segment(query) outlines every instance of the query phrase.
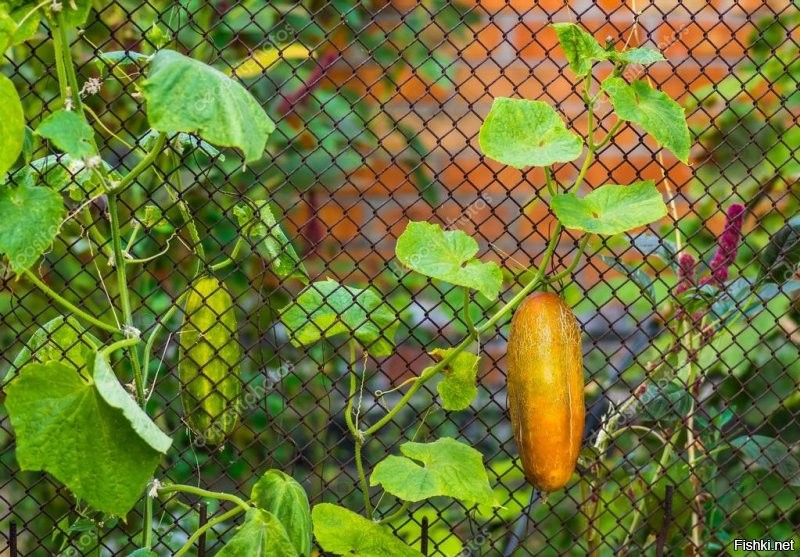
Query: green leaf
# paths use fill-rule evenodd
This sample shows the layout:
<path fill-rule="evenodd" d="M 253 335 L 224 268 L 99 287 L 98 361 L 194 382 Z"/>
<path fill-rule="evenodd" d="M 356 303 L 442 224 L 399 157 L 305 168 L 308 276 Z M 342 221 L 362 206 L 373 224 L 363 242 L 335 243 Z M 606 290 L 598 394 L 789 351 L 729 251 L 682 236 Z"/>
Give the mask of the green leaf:
<path fill-rule="evenodd" d="M 33 9 L 37 7 L 35 2 L 24 2 L 12 8 L 0 4 L 0 56 L 9 48 L 22 43 L 33 37 L 37 31 L 41 20 L 41 14 L 39 9 Z"/>
<path fill-rule="evenodd" d="M 463 351 L 457 354 L 443 371 L 444 378 L 437 384 L 437 390 L 441 398 L 443 409 L 451 411 L 466 410 L 478 394 L 476 379 L 480 357 L 470 352 Z M 430 352 L 431 356 L 440 361 L 447 357 L 455 349 L 435 349 Z"/>
<path fill-rule="evenodd" d="M 92 6 L 92 0 L 68 0 L 65 2 L 61 2 L 63 18 L 63 23 L 68 27 L 79 27 L 83 25 L 87 19 Z"/>
<path fill-rule="evenodd" d="M 738 454 L 745 468 L 750 471 L 758 471 L 776 474 L 792 486 L 800 486 L 800 463 L 795 455 L 791 453 L 788 447 L 783 443 L 773 438 L 761 435 L 739 437 L 731 441 L 730 445 Z"/>
<path fill-rule="evenodd" d="M 94 132 L 87 122 L 76 113 L 72 111 L 58 110 L 42 121 L 36 130 L 36 134 L 50 141 L 60 150 L 74 158 L 81 159 L 95 154 L 93 143 Z"/>
<path fill-rule="evenodd" d="M 579 76 L 585 76 L 590 72 L 593 63 L 607 59 L 609 54 L 591 35 L 574 23 L 553 23 L 559 42 L 566 55 L 571 70 Z"/>
<path fill-rule="evenodd" d="M 315 538 L 324 551 L 338 555 L 346 555 L 356 557 L 422 557 L 421 553 L 415 549 L 410 547 L 395 536 L 389 527 L 378 524 L 342 507 L 326 503 L 322 503 L 315 506 L 312 513 Z"/>
<path fill-rule="evenodd" d="M 657 62 L 666 60 L 665 59 L 661 52 L 654 49 L 643 47 L 638 47 L 632 49 L 614 53 L 611 56 L 612 60 L 618 60 L 630 64 L 648 65 Z"/>
<path fill-rule="evenodd" d="M 683 108 L 665 93 L 653 89 L 647 82 L 638 80 L 628 85 L 623 78 L 611 76 L 603 81 L 602 88 L 608 94 L 617 116 L 623 120 L 635 123 L 654 138 L 661 146 L 671 151 L 681 161 L 687 164 L 691 145 L 691 139 Z"/>
<path fill-rule="evenodd" d="M 558 219 L 565 227 L 602 235 L 615 235 L 654 222 L 667 215 L 667 208 L 662 197 L 651 180 L 634 183 L 630 186 L 616 185 L 605 185 L 594 190 L 581 199 L 573 193 L 558 194 L 553 199 L 551 205 Z"/>
<path fill-rule="evenodd" d="M 658 422 L 664 424 L 681 420 L 688 415 L 692 408 L 693 400 L 685 386 L 679 382 L 671 382 L 664 384 L 648 384 L 647 389 L 640 398 L 643 409 L 639 414 L 640 418 L 646 423 Z"/>
<path fill-rule="evenodd" d="M 469 504 L 495 505 L 494 497 L 483 462 L 483 458 L 480 452 L 451 438 L 445 437 L 431 443 L 406 442 L 399 448 L 405 456 L 388 456 L 375 467 L 370 479 L 370 485 L 381 485 L 388 492 L 405 501 L 416 502 L 432 497 L 441 496 L 448 496 Z M 422 462 L 423 466 L 414 461 Z"/>
<path fill-rule="evenodd" d="M 782 284 L 791 279 L 800 267 L 800 217 L 794 217 L 770 237 L 769 242 L 762 252 L 760 259 L 761 273 L 777 284 Z"/>
<path fill-rule="evenodd" d="M 132 554 L 131 552 L 128 557 L 159 557 L 159 555 L 153 551 L 145 548 L 135 550 Z"/>
<path fill-rule="evenodd" d="M 277 518 L 284 528 L 298 555 L 302 557 L 309 557 L 312 549 L 312 532 L 311 511 L 306 493 L 302 486 L 290 476 L 279 470 L 274 469 L 268 471 L 259 478 L 251 490 L 251 501 L 259 508 L 269 512 Z"/>
<path fill-rule="evenodd" d="M 312 283 L 302 291 L 295 301 L 286 306 L 281 312 L 281 320 L 289 331 L 292 344 L 299 347 L 312 344 L 323 338 L 328 338 L 341 334 L 352 335 L 370 353 L 375 356 L 385 356 L 391 354 L 394 346 L 394 338 L 399 322 L 393 310 L 383 302 L 382 297 L 371 289 L 361 289 L 344 286 L 333 280 L 327 280 Z"/>
<path fill-rule="evenodd" d="M 483 262 L 474 258 L 479 248 L 477 242 L 461 230 L 444 231 L 440 225 L 421 222 L 409 221 L 408 225 L 397 241 L 396 254 L 401 263 L 421 274 L 453 284 L 477 290 L 490 300 L 496 299 L 502 286 L 502 272 L 495 262 Z"/>
<path fill-rule="evenodd" d="M 99 354 L 95 360 L 92 377 L 86 377 L 72 367 L 60 362 L 30 363 L 22 368 L 7 388 L 6 406 L 17 438 L 17 458 L 22 470 L 46 471 L 62 482 L 78 497 L 98 511 L 121 516 L 126 515 L 140 498 L 161 458 L 171 444 L 171 439 L 162 433 L 124 390 L 103 358 Z"/>
<path fill-rule="evenodd" d="M 136 403 L 119 382 L 105 357 L 99 353 L 94 360 L 93 377 L 97 392 L 108 405 L 122 412 L 138 436 L 153 449 L 164 455 L 172 443 L 171 438 L 162 432 Z"/>
<path fill-rule="evenodd" d="M 147 104 L 148 119 L 152 128 L 162 132 L 172 133 L 177 132 L 195 133 L 213 145 L 240 148 L 248 162 L 260 159 L 264 152 L 267 138 L 276 128 L 256 99 L 240 84 L 214 68 L 170 50 L 160 50 L 152 59 L 146 80 L 142 87 Z"/>
<path fill-rule="evenodd" d="M 479 143 L 484 154 L 494 160 L 521 169 L 531 166 L 547 166 L 560 162 L 569 162 L 579 158 L 583 150 L 583 141 L 579 136 L 569 130 L 554 109 L 545 103 L 538 101 L 503 98 L 496 98 L 479 131 Z"/>
<path fill-rule="evenodd" d="M 27 184 L 23 184 L 15 188 L 0 185 L 0 213 L 3 217 L 0 221 L 0 254 L 5 254 L 9 259 L 11 267 L 17 274 L 33 265 L 39 257 L 49 248 L 58 232 L 64 212 L 64 204 L 60 195 L 47 187 L 38 187 Z"/>
<path fill-rule="evenodd" d="M 22 152 L 24 140 L 25 124 L 23 109 L 17 92 L 11 80 L 4 75 L 0 73 L 0 103 L 3 107 L 3 114 L 0 120 L 0 177 L 6 173 L 17 160 Z"/>
<path fill-rule="evenodd" d="M 278 519 L 270 512 L 260 509 L 253 509 L 247 513 L 246 520 L 236 533 L 222 548 L 215 557 L 294 557 L 298 555 L 284 528 Z"/>
<path fill-rule="evenodd" d="M 281 278 L 295 277 L 307 285 L 309 281 L 307 272 L 296 251 L 278 223 L 268 202 L 264 201 L 256 201 L 256 217 L 254 212 L 249 206 L 241 204 L 234 208 L 234 213 L 237 217 L 241 230 L 251 239 L 255 241 L 255 247 L 258 252 L 269 264 L 275 274 Z"/>
<path fill-rule="evenodd" d="M 19 369 L 31 361 L 39 362 L 62 361 L 78 369 L 85 366 L 90 356 L 101 346 L 101 342 L 89 332 L 85 328 L 78 320 L 71 316 L 59 315 L 46 323 L 36 330 L 17 355 L 7 376 L 6 381 Z"/>

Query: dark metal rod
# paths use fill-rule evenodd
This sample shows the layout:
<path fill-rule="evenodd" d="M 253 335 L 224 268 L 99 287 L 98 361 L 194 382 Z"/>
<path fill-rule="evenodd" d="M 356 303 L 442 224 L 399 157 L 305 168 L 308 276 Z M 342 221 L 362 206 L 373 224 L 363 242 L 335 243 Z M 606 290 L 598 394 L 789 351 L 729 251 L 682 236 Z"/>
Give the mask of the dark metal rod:
<path fill-rule="evenodd" d="M 204 526 L 207 522 L 207 503 L 201 501 L 199 508 L 199 527 Z M 205 532 L 198 538 L 198 557 L 206 557 L 206 534 Z"/>
<path fill-rule="evenodd" d="M 9 525 L 9 539 L 10 557 L 18 557 L 17 536 L 17 526 L 16 521 L 12 520 Z"/>
<path fill-rule="evenodd" d="M 540 497 L 540 493 L 537 489 L 532 489 L 529 504 L 525 512 L 518 517 L 517 522 L 510 534 L 502 557 L 511 557 L 518 547 L 520 542 L 524 540 L 531 514 L 536 503 Z"/>

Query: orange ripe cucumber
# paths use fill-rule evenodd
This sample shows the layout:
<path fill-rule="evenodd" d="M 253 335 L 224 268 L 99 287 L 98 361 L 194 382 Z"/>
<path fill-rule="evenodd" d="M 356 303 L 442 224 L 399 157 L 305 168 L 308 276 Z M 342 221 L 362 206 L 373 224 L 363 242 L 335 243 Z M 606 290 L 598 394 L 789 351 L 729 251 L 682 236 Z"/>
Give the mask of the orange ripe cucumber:
<path fill-rule="evenodd" d="M 581 337 L 579 325 L 569 306 L 554 293 L 533 293 L 523 301 L 513 316 L 508 345 L 508 405 L 515 440 L 526 477 L 535 487 L 545 492 L 553 492 L 565 486 L 574 471 L 581 447 L 585 415 Z"/>

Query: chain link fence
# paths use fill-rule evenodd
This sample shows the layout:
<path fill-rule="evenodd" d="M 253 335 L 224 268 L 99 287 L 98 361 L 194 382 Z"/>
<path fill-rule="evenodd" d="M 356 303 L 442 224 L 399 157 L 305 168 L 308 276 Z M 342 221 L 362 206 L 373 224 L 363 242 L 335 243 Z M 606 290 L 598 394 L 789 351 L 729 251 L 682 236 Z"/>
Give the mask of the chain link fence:
<path fill-rule="evenodd" d="M 266 256 L 245 257 L 217 271 L 234 299 L 245 386 L 241 421 L 222 449 L 199 446 L 190 436 L 179 399 L 177 319 L 162 318 L 188 288 L 200 246 L 210 265 L 223 261 L 240 236 L 235 206 L 269 200 L 311 279 L 374 286 L 399 316 L 398 349 L 390 358 L 365 360 L 360 413 L 366 422 L 377 420 L 400 394 L 392 390 L 429 365 L 428 351 L 460 341 L 463 326 L 461 290 L 411 273 L 393 257 L 395 241 L 408 220 L 427 220 L 474 236 L 485 254 L 505 268 L 505 300 L 525 282 L 527 268 L 541 257 L 554 220 L 536 197 L 545 182 L 540 174 L 502 167 L 481 157 L 477 132 L 495 96 L 541 99 L 556 105 L 572 127 L 586 128 L 586 107 L 549 23 L 577 21 L 600 41 L 657 46 L 668 60 L 640 73 L 685 105 L 695 141 L 690 167 L 681 164 L 630 128 L 602 152 L 583 189 L 653 178 L 668 201 L 671 214 L 646 233 L 690 247 L 706 263 L 712 258 L 729 205 L 745 204 L 744 239 L 733 275 L 757 274 L 758 261 L 774 234 L 797 214 L 800 12 L 796 3 L 749 1 L 506 2 L 382 1 L 226 2 L 120 0 L 94 3 L 95 11 L 72 45 L 84 99 L 109 146 L 108 163 L 124 172 L 132 168 L 148 139 L 141 95 L 127 86 L 142 71 L 134 53 L 149 54 L 166 43 L 241 80 L 277 124 L 263 160 L 243 168 L 240 158 L 197 141 L 166 148 L 186 165 L 179 171 L 167 165 L 131 186 L 121 211 L 146 223 L 128 243 L 130 257 L 153 260 L 132 269 L 129 281 L 137 329 L 165 328 L 151 349 L 149 412 L 175 442 L 158 472 L 160 479 L 244 494 L 260 471 L 277 467 L 303 483 L 313 503 L 333 502 L 363 508 L 344 408 L 348 398 L 346 344 L 330 341 L 305 349 L 294 347 L 277 314 L 304 286 L 296 277 L 277 278 Z M 635 498 L 653 496 L 642 480 L 655 466 L 651 432 L 671 433 L 660 420 L 687 402 L 662 387 L 652 372 L 670 358 L 667 295 L 676 283 L 672 272 L 623 241 L 596 246 L 607 258 L 585 257 L 559 292 L 573 306 L 583 329 L 587 405 L 586 446 L 596 437 L 602 418 L 634 392 L 641 396 L 622 418 L 636 428 L 608 449 L 609 483 L 600 493 L 583 493 L 580 480 L 544 499 L 524 480 L 506 411 L 505 364 L 507 324 L 482 338 L 478 397 L 466 412 L 446 412 L 429 404 L 437 389 L 426 386 L 364 450 L 371 466 L 405 441 L 454 436 L 481 450 L 501 508 L 485 510 L 442 499 L 415 505 L 391 523 L 397 535 L 427 555 L 583 555 L 586 529 L 595 530 L 609 556 L 622 542 Z M 800 307 L 793 295 L 778 290 L 763 307 L 724 329 L 694 357 L 704 379 L 695 389 L 697 433 L 702 454 L 711 454 L 721 438 L 775 439 L 792 449 L 800 439 Z M 693 483 L 680 465 L 644 521 L 655 534 L 642 541 L 641 554 L 776 554 L 731 551 L 734 539 L 800 540 L 800 499 L 789 462 L 775 462 L 768 446 L 749 443 L 706 460 L 698 502 L 686 503 L 682 486 Z M 48 475 L 18 470 L 13 431 L 4 407 L 0 405 L 0 555 L 127 555 L 143 518 L 134 510 L 125 522 L 94 514 Z M 105 199 L 83 206 L 34 271 L 59 294 L 96 315 L 108 315 L 108 301 L 119 297 L 107 252 Z M 5 269 L 0 297 L 1 386 L 9 384 L 18 352 L 32 348 L 32 334 L 60 313 L 35 286 Z M 46 24 L 30 42 L 7 51 L 2 71 L 17 84 L 32 128 L 51 111 L 59 96 Z M 170 556 L 216 508 L 198 505 L 157 505 L 155 552 Z M 198 555 L 214 554 L 237 525 L 224 522 L 198 544 Z M 701 510 L 702 546 L 691 552 L 685 510 L 690 503 Z M 604 512 L 588 524 L 583 507 L 587 497 L 603 502 Z M 559 246 L 554 264 L 565 263 L 577 248 L 577 236 Z M 577 473 L 584 478 L 598 473 L 584 454 Z M 565 178 L 578 174 L 578 163 L 565 163 L 556 174 Z M 154 195 L 149 181 L 167 184 L 174 195 Z M 181 216 L 185 206 L 200 228 L 193 232 Z"/>

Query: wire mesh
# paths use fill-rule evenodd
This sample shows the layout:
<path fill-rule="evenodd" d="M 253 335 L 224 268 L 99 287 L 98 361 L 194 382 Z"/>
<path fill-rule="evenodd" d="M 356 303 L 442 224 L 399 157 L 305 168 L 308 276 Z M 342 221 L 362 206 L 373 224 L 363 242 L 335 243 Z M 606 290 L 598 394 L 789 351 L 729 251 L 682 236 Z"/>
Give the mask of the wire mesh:
<path fill-rule="evenodd" d="M 461 290 L 413 275 L 394 259 L 394 244 L 407 219 L 426 220 L 469 233 L 507 272 L 505 300 L 525 282 L 524 270 L 541 257 L 553 220 L 536 196 L 544 184 L 539 175 L 501 167 L 484 159 L 477 148 L 477 131 L 495 96 L 547 99 L 578 129 L 586 129 L 586 108 L 548 23 L 576 20 L 597 38 L 660 47 L 668 61 L 648 69 L 646 77 L 686 105 L 696 142 L 691 168 L 680 164 L 632 129 L 604 151 L 586 179 L 589 187 L 653 178 L 671 203 L 671 218 L 651 231 L 664 239 L 679 235 L 709 261 L 726 207 L 739 199 L 747 202 L 746 237 L 736 265 L 740 274 L 753 268 L 773 232 L 796 213 L 797 137 L 798 11 L 795 3 L 746 1 L 573 2 L 313 1 L 269 3 L 117 0 L 100 4 L 72 46 L 82 84 L 97 76 L 102 87 L 85 99 L 109 138 L 109 162 L 124 173 L 136 162 L 147 125 L 141 99 L 125 85 L 141 71 L 135 63 L 96 64 L 100 52 L 150 52 L 163 45 L 154 25 L 181 50 L 241 79 L 278 125 L 263 160 L 244 169 L 236 155 L 172 143 L 167 150 L 185 164 L 180 171 L 167 166 L 131 186 L 122 211 L 130 217 L 155 206 L 164 219 L 142 231 L 129 248 L 136 257 L 161 256 L 133 269 L 129 278 L 137 328 L 149 332 L 188 288 L 200 246 L 214 264 L 234 247 L 239 231 L 233 208 L 240 202 L 269 198 L 311 277 L 376 287 L 400 316 L 397 352 L 388 359 L 365 361 L 362 418 L 376 421 L 396 394 L 389 391 L 430 363 L 426 352 L 461 339 Z M 276 316 L 302 286 L 295 278 L 277 279 L 266 258 L 246 257 L 218 272 L 234 298 L 246 398 L 242 421 L 221 450 L 193 445 L 183 418 L 176 373 L 180 356 L 173 320 L 152 347 L 150 414 L 176 441 L 157 473 L 164 480 L 245 494 L 257 473 L 279 467 L 303 483 L 313 503 L 328 501 L 362 509 L 351 441 L 345 422 L 345 340 L 296 349 Z M 479 512 L 451 500 L 431 500 L 392 524 L 397 535 L 428 555 L 582 555 L 585 529 L 595 530 L 610 554 L 622 541 L 633 498 L 643 496 L 641 478 L 653 468 L 642 455 L 653 450 L 646 433 L 613 449 L 608 474 L 615 479 L 603 493 L 581 493 L 581 481 L 542 500 L 523 479 L 506 412 L 506 325 L 483 339 L 478 398 L 469 410 L 457 413 L 428 408 L 437 391 L 426 386 L 364 450 L 372 466 L 406 440 L 453 436 L 481 450 L 502 508 Z M 788 298 L 749 316 L 746 324 L 723 331 L 714 347 L 696 356 L 705 381 L 696 393 L 699 438 L 710 445 L 733 432 L 776 437 L 791 446 L 798 441 L 800 363 L 797 301 Z M 612 264 L 591 257 L 578 264 L 575 281 L 562 286 L 582 323 L 587 379 L 587 440 L 594 437 L 604 414 L 647 381 L 654 365 L 666 358 L 664 318 Z M 126 554 L 136 547 L 137 510 L 123 523 L 94 515 L 48 475 L 18 470 L 12 427 L 4 408 L 0 414 L 0 547 L 6 555 L 67 555 Z M 695 554 L 724 554 L 733 538 L 791 540 L 800 521 L 797 489 L 772 476 L 742 476 L 738 458 L 718 459 L 702 485 L 703 545 Z M 36 271 L 59 294 L 99 315 L 119 296 L 104 244 L 90 230 L 105 231 L 106 208 L 101 198 L 87 208 L 78 228 L 61 234 Z M 3 376 L 36 330 L 60 313 L 35 287 L 6 270 L 0 299 Z M 19 87 L 33 127 L 59 99 L 45 25 L 33 41 L 8 53 L 3 70 Z M 645 522 L 662 523 L 640 552 L 661 555 L 682 551 L 691 536 L 681 506 L 686 477 L 676 462 L 674 483 L 664 487 L 668 504 Z M 195 530 L 202 517 L 195 507 L 165 506 L 156 510 L 156 552 L 170 555 Z M 611 245 L 617 261 L 653 276 L 662 299 L 671 285 L 669 274 L 628 247 Z M 236 528 L 231 521 L 207 537 L 203 551 L 213 554 Z M 586 523 L 585 497 L 603 499 L 605 510 L 596 523 Z M 199 244 L 180 216 L 184 206 L 196 217 Z M 560 245 L 556 265 L 575 253 L 577 237 Z M 639 402 L 628 416 L 648 425 L 649 406 Z M 557 179 L 575 176 L 579 167 L 571 162 L 557 170 Z M 639 395 L 679 403 L 656 389 Z M 169 186 L 172 195 L 157 194 L 148 180 Z"/>

